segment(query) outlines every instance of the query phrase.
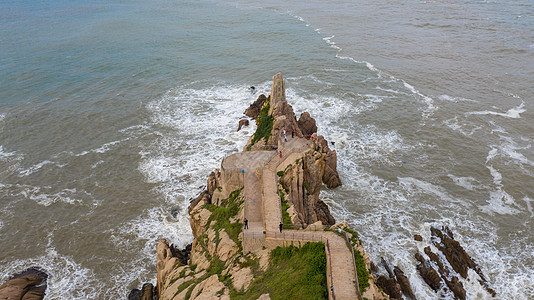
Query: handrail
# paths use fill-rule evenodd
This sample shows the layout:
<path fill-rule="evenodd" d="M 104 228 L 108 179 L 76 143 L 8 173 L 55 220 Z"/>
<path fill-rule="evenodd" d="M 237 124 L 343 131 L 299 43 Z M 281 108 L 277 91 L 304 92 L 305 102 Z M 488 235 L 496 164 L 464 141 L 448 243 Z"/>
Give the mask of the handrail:
<path fill-rule="evenodd" d="M 334 282 L 333 277 L 332 262 L 331 251 L 329 246 L 329 242 L 327 238 L 327 244 L 326 244 L 329 257 L 330 265 L 330 275 L 331 279 L 330 281 L 331 285 L 330 288 L 332 296 L 332 299 L 336 300 L 335 299 Z"/>
<path fill-rule="evenodd" d="M 346 235 L 346 232 L 344 232 L 343 236 L 346 244 L 349 249 L 351 250 L 353 266 L 355 274 L 356 288 L 358 299 L 362 300 L 362 296 L 360 291 L 359 286 L 358 276 L 357 269 L 355 261 L 355 255 L 354 250 L 348 239 Z"/>

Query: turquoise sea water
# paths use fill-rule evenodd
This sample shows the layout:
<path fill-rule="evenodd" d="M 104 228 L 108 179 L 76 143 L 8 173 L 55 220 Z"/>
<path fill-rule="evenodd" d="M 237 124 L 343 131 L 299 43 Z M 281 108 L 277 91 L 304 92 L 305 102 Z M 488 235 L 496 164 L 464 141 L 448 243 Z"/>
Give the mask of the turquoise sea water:
<path fill-rule="evenodd" d="M 489 279 L 490 284 L 503 299 L 533 299 L 534 266 L 533 203 L 534 154 L 532 150 L 534 65 L 534 5 L 528 1 L 402 1 L 363 1 L 309 2 L 284 1 L 129 1 L 0 1 L 0 254 L 0 280 L 28 266 L 39 265 L 51 273 L 48 299 L 123 299 L 130 289 L 155 280 L 155 244 L 161 236 L 182 247 L 192 240 L 186 211 L 188 200 L 196 195 L 226 152 L 242 147 L 255 127 L 236 132 L 239 117 L 254 98 L 247 89 L 251 85 L 268 94 L 272 75 L 282 70 L 286 79 L 287 95 L 297 114 L 307 110 L 317 119 L 320 132 L 336 144 L 343 187 L 322 193 L 338 221 L 347 221 L 360 232 L 374 261 L 384 257 L 404 269 L 420 299 L 433 299 L 437 297 L 418 276 L 413 256 L 420 246 L 411 239 L 416 232 L 429 239 L 429 226 L 449 226 Z M 475 280 L 464 281 L 470 300 L 489 297 Z M 170 215 L 178 207 L 177 218 Z M 442 299 L 452 296 L 442 291 Z"/>

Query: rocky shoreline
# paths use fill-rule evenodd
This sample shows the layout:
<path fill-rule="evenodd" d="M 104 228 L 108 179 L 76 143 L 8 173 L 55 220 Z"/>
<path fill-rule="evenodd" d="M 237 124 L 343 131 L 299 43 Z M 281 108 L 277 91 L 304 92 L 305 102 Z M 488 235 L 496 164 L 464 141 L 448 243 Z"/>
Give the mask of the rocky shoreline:
<path fill-rule="evenodd" d="M 245 201 L 246 195 L 251 196 L 245 185 L 245 168 L 236 172 L 237 162 L 245 160 L 247 153 L 257 153 L 258 160 L 249 163 L 259 163 L 260 158 L 270 155 L 271 162 L 279 153 L 280 159 L 271 171 L 277 174 L 276 185 L 281 209 L 280 228 L 298 230 L 293 232 L 303 232 L 321 230 L 344 237 L 353 254 L 356 291 L 355 299 L 417 299 L 408 278 L 399 266 L 393 266 L 383 257 L 379 265 L 371 262 L 356 232 L 351 229 L 347 223 L 336 223 L 328 207 L 319 197 L 323 184 L 328 188 L 334 188 L 342 184 L 337 171 L 337 155 L 335 150 L 331 150 L 325 138 L 317 134 L 316 122 L 307 111 L 297 120 L 292 108 L 285 99 L 285 86 L 280 73 L 273 77 L 272 91 L 270 96 L 261 95 L 243 114 L 255 121 L 258 129 L 241 152 L 222 161 L 221 168 L 215 170 L 208 177 L 206 189 L 190 202 L 189 213 L 194 242 L 183 250 L 179 250 L 162 238 L 157 245 L 157 285 L 145 284 L 141 290 L 133 290 L 127 299 L 271 299 L 280 297 L 269 293 L 269 289 L 258 284 L 275 267 L 271 251 L 278 245 L 293 247 L 293 242 L 267 242 L 269 234 L 266 221 L 251 226 L 260 226 L 259 233 L 260 238 L 250 239 L 251 230 L 243 230 L 243 222 L 251 213 Z M 466 279 L 469 270 L 473 270 L 479 277 L 479 281 L 491 296 L 495 296 L 480 268 L 467 254 L 448 228 L 431 228 L 431 245 L 424 248 L 424 253 L 416 253 L 417 269 L 424 281 L 436 292 L 436 296 L 466 299 L 466 292 L 459 277 Z M 288 136 L 291 141 L 298 137 L 304 148 L 292 148 L 287 151 Z M 318 298 L 334 299 L 333 290 Z M 241 119 L 238 130 L 243 126 L 248 126 L 249 119 Z M 422 236 L 416 235 L 415 240 L 423 244 Z M 332 278 L 326 281 L 332 284 Z"/>

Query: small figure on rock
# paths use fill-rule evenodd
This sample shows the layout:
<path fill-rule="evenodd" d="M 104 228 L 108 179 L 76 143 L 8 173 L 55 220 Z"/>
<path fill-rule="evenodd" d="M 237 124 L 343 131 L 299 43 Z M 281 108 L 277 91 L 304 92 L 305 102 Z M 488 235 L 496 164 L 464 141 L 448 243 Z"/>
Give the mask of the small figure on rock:
<path fill-rule="evenodd" d="M 244 222 L 244 229 L 248 229 L 248 221 L 245 217 Z"/>
<path fill-rule="evenodd" d="M 256 88 L 253 86 L 252 86 L 249 88 L 252 95 L 254 95 L 256 92 Z"/>
<path fill-rule="evenodd" d="M 283 223 L 281 222 L 280 221 L 279 228 L 280 232 L 282 232 L 283 227 Z"/>

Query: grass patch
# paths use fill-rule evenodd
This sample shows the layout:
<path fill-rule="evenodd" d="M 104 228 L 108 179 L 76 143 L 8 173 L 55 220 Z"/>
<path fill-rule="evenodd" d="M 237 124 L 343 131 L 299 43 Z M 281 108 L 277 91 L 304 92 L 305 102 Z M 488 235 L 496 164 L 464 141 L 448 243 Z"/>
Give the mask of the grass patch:
<path fill-rule="evenodd" d="M 228 234 L 231 239 L 241 248 L 242 244 L 238 237 L 242 230 L 242 225 L 240 222 L 230 223 L 230 219 L 238 214 L 240 210 L 240 208 L 244 201 L 240 196 L 242 188 L 232 192 L 227 199 L 222 200 L 221 205 L 219 206 L 212 204 L 206 205 L 205 207 L 212 212 L 207 222 L 208 227 L 212 225 L 212 222 L 215 222 L 212 227 L 217 233 L 220 229 L 224 229 Z"/>
<path fill-rule="evenodd" d="M 263 138 L 264 138 L 267 144 L 271 135 L 274 119 L 269 113 L 270 105 L 270 95 L 267 99 L 266 103 L 261 110 L 259 115 L 257 119 L 257 128 L 254 134 L 250 145 L 254 145 L 257 142 Z"/>
<path fill-rule="evenodd" d="M 277 174 L 280 178 L 281 177 L 284 175 L 284 171 L 278 171 Z"/>
<path fill-rule="evenodd" d="M 253 281 L 246 292 L 242 292 L 232 291 L 231 295 L 232 299 L 256 299 L 261 295 L 269 292 L 271 299 L 327 299 L 328 295 L 326 279 L 326 256 L 323 242 L 317 243 L 307 243 L 300 248 L 294 246 L 284 247 L 278 247 L 271 252 L 271 259 L 268 270 Z"/>
<path fill-rule="evenodd" d="M 292 224 L 292 221 L 290 216 L 287 210 L 289 209 L 288 201 L 285 198 L 284 193 L 282 189 L 280 189 L 279 192 L 280 195 L 282 212 L 283 224 Z"/>
<path fill-rule="evenodd" d="M 355 249 L 354 251 L 355 261 L 357 272 L 359 286 L 359 290 L 363 293 L 366 289 L 366 288 L 370 286 L 369 281 L 369 274 L 366 268 L 366 265 L 364 260 L 363 257 L 359 251 Z"/>
<path fill-rule="evenodd" d="M 310 187 L 308 183 L 306 182 L 304 182 L 303 185 L 306 191 L 307 195 L 310 195 Z"/>

